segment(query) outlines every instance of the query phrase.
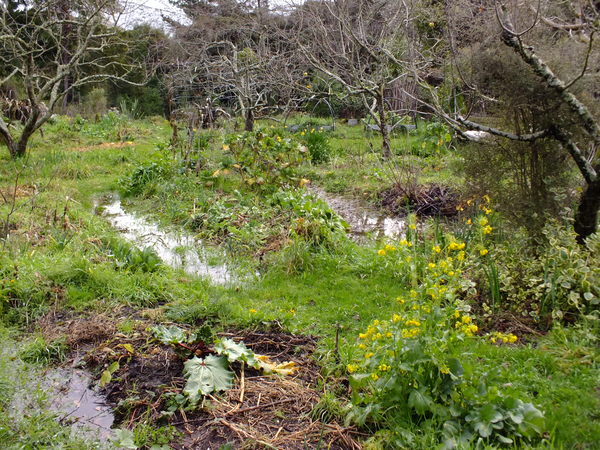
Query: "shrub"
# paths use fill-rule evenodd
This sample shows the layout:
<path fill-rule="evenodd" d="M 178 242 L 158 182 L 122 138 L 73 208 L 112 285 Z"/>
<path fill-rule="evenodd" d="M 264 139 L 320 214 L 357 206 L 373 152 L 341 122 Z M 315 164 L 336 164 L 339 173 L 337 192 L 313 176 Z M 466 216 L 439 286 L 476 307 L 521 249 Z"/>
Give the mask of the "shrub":
<path fill-rule="evenodd" d="M 572 321 L 583 315 L 588 315 L 599 309 L 600 301 L 600 236 L 596 234 L 589 238 L 585 247 L 576 244 L 574 233 L 557 224 L 548 224 L 542 232 L 549 244 L 539 248 L 538 255 L 531 255 L 527 258 L 517 257 L 523 250 L 509 246 L 497 252 L 501 293 L 507 303 L 506 307 L 531 315 L 542 323 L 550 324 L 552 319 Z"/>
<path fill-rule="evenodd" d="M 310 154 L 311 160 L 313 163 L 318 164 L 326 162 L 330 160 L 332 150 L 327 136 L 324 132 L 312 131 L 304 134 L 303 141 L 307 148 Z"/>
<path fill-rule="evenodd" d="M 534 440 L 542 434 L 544 423 L 543 414 L 531 404 L 501 392 L 493 373 L 485 374 L 478 367 L 467 371 L 460 360 L 465 341 L 476 338 L 478 328 L 469 312 L 469 307 L 460 300 L 460 294 L 471 287 L 472 283 L 462 277 L 465 260 L 474 261 L 485 259 L 489 253 L 478 237 L 467 243 L 447 238 L 445 244 L 440 243 L 439 235 L 434 243 L 417 239 L 416 224 L 411 224 L 415 229 L 395 247 L 389 244 L 377 253 L 389 264 L 397 263 L 398 275 L 413 288 L 407 297 L 399 297 L 397 310 L 389 320 L 374 320 L 359 338 L 356 355 L 347 367 L 353 394 L 348 419 L 363 425 L 368 422 L 393 428 L 398 440 L 394 445 L 403 446 L 410 444 L 405 438 L 416 425 L 421 428 L 435 423 L 443 431 L 440 439 L 453 446 L 479 440 L 489 443 L 511 444 L 521 440 Z M 489 339 L 509 343 L 516 342 L 516 336 L 493 332 Z M 486 220 L 481 220 L 481 239 L 488 234 L 484 230 L 489 226 Z M 424 250 L 430 247 L 429 256 Z"/>
<path fill-rule="evenodd" d="M 227 139 L 223 149 L 233 155 L 235 162 L 232 167 L 240 174 L 247 185 L 263 190 L 273 190 L 280 186 L 292 185 L 302 183 L 297 173 L 297 167 L 306 159 L 308 150 L 295 141 L 289 138 L 283 138 L 277 134 L 269 135 L 261 131 L 232 136 Z"/>
<path fill-rule="evenodd" d="M 164 178 L 169 171 L 165 163 L 163 162 L 150 162 L 150 163 L 136 167 L 130 175 L 120 180 L 120 184 L 125 195 L 139 195 L 147 189 L 148 185 L 156 182 Z"/>

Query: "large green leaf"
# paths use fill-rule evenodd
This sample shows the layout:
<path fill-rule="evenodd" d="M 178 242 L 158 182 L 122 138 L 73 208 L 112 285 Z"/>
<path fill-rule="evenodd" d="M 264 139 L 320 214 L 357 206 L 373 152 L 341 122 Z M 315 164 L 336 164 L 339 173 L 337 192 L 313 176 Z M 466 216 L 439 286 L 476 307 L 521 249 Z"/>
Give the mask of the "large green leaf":
<path fill-rule="evenodd" d="M 414 408 L 418 414 L 423 414 L 429 411 L 431 407 L 432 403 L 432 399 L 425 391 L 421 390 L 413 390 L 409 394 L 408 402 L 408 406 Z"/>
<path fill-rule="evenodd" d="M 215 350 L 218 354 L 226 356 L 229 362 L 241 361 L 245 362 L 249 366 L 258 369 L 260 366 L 260 362 L 255 356 L 254 352 L 246 347 L 246 346 L 243 342 L 237 343 L 231 339 L 226 338 L 221 340 L 214 346 Z"/>
<path fill-rule="evenodd" d="M 165 344 L 175 344 L 184 343 L 188 342 L 188 336 L 185 330 L 177 326 L 173 325 L 168 327 L 163 325 L 159 325 L 151 328 L 150 330 L 155 337 L 161 342 Z"/>
<path fill-rule="evenodd" d="M 188 379 L 183 391 L 189 396 L 191 402 L 196 403 L 202 395 L 207 395 L 213 392 L 230 389 L 232 385 L 233 373 L 228 370 L 226 358 L 210 355 L 203 359 L 195 357 L 185 362 L 184 367 L 184 376 Z"/>

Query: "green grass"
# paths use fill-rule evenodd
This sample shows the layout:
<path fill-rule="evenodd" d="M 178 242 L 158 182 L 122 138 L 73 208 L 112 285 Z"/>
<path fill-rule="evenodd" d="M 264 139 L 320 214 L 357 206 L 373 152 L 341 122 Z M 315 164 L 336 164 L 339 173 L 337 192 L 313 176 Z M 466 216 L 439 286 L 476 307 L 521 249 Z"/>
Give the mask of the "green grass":
<path fill-rule="evenodd" d="M 20 418 L 9 417 L 11 400 L 25 385 L 14 375 L 37 377 L 41 366 L 61 360 L 64 350 L 60 343 L 35 338 L 35 321 L 52 309 L 81 313 L 111 310 L 123 305 L 138 309 L 163 305 L 166 319 L 190 324 L 207 318 L 217 329 L 273 326 L 274 322 L 293 332 L 322 336 L 318 353 L 326 371 L 345 376 L 332 354 L 339 328 L 341 364 L 353 353 L 357 335 L 375 318 L 387 318 L 394 312 L 395 298 L 408 290 L 391 272 L 379 266 L 376 243 L 358 245 L 341 238 L 319 248 L 286 241 L 294 215 L 286 209 L 267 205 L 262 194 L 246 189 L 236 176 L 213 179 L 211 174 L 223 165 L 222 137 L 215 132 L 200 176 L 184 174 L 159 145 L 168 141 L 169 127 L 161 120 L 84 123 L 71 127 L 65 118 L 47 128 L 45 138 L 35 137 L 30 156 L 23 161 L 10 161 L 5 153 L 0 154 L 0 188 L 6 189 L 20 171 L 19 185 L 32 186 L 39 194 L 17 199 L 17 209 L 10 219 L 13 231 L 6 243 L 0 243 L 0 338 L 8 349 L 0 355 L 0 440 L 5 448 L 92 448 L 56 422 L 42 400 Z M 549 448 L 593 448 L 600 439 L 597 344 L 582 331 L 556 329 L 548 336 L 517 347 L 499 347 L 483 342 L 470 342 L 464 350 L 469 363 L 500 369 L 504 385 L 540 406 L 547 414 Z M 222 205 L 225 212 L 246 217 L 245 225 L 237 225 L 236 232 L 224 239 L 215 228 L 194 230 L 231 251 L 228 258 L 245 267 L 262 271 L 259 279 L 234 287 L 217 286 L 162 265 L 155 273 L 118 268 L 106 242 L 121 239 L 103 218 L 94 215 L 92 205 L 99 194 L 125 189 L 123 182 L 135 169 L 166 160 L 170 174 L 144 187 L 140 195 L 127 197 L 127 207 L 146 213 L 162 224 L 192 230 L 191 219 L 206 205 Z M 329 191 L 348 193 L 372 199 L 395 179 L 391 169 L 378 158 L 378 137 L 365 137 L 361 127 L 340 126 L 331 134 L 332 160 L 319 165 L 305 164 L 300 172 Z M 421 182 L 461 185 L 460 173 L 453 169 L 461 162 L 451 151 L 424 158 L 409 157 L 421 172 Z M 78 152 L 72 149 L 116 140 L 124 136 L 135 144 L 123 148 L 101 147 Z M 395 150 L 419 144 L 426 136 L 422 133 L 393 139 Z M 273 235 L 282 239 L 282 249 L 256 258 L 256 253 Z M 339 405 L 329 396 L 322 407 L 340 414 Z M 132 329 L 133 324 L 124 320 L 118 327 L 122 333 Z M 421 449 L 432 445 L 432 434 L 421 439 Z M 0 206 L 0 219 L 7 217 L 8 205 Z M 408 158 L 398 157 L 394 170 Z M 153 431 L 139 429 L 139 434 L 151 435 Z M 32 400 L 42 394 L 31 392 Z"/>

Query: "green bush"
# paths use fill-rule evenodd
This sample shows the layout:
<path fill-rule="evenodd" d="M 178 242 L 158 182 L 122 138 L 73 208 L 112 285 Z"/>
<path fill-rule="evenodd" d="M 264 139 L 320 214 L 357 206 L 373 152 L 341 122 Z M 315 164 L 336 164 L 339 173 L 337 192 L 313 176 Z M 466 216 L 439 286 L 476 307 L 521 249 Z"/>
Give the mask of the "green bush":
<path fill-rule="evenodd" d="M 369 423 L 391 429 L 394 436 L 393 446 L 403 447 L 411 444 L 408 437 L 416 427 L 441 430 L 439 440 L 450 448 L 480 441 L 489 444 L 511 444 L 539 439 L 544 431 L 544 416 L 536 407 L 500 390 L 500 382 L 493 372 L 487 374 L 482 368 L 465 365 L 463 351 L 469 341 L 477 339 L 478 328 L 461 297 L 473 284 L 463 276 L 463 271 L 477 263 L 485 265 L 488 251 L 476 237 L 469 244 L 438 236 L 434 242 L 418 238 L 416 225 L 396 247 L 389 244 L 377 252 L 382 264 L 393 265 L 405 284 L 413 287 L 407 296 L 397 298 L 397 312 L 388 320 L 374 320 L 364 333 L 359 333 L 359 341 L 348 369 L 352 391 L 352 403 L 347 420 L 362 425 Z M 516 335 L 495 332 L 487 337 L 495 342 L 512 343 L 517 341 Z M 483 238 L 488 223 L 487 219 L 478 224 Z"/>
<path fill-rule="evenodd" d="M 304 135 L 303 141 L 307 148 L 310 154 L 311 160 L 313 163 L 318 164 L 326 162 L 330 160 L 332 151 L 327 135 L 325 133 L 311 130 Z"/>
<path fill-rule="evenodd" d="M 121 187 L 125 195 L 138 195 L 147 190 L 149 185 L 151 185 L 163 179 L 170 171 L 165 162 L 161 161 L 162 162 L 152 162 L 136 167 L 130 175 L 120 180 Z"/>
<path fill-rule="evenodd" d="M 302 183 L 297 172 L 297 168 L 307 157 L 307 149 L 294 140 L 282 137 L 276 133 L 268 134 L 262 131 L 228 136 L 223 150 L 231 153 L 235 161 L 232 167 L 239 173 L 246 184 L 261 190 L 275 190 L 278 186 L 297 185 Z"/>
<path fill-rule="evenodd" d="M 600 237 L 597 233 L 589 238 L 585 247 L 577 244 L 574 233 L 557 224 L 548 224 L 542 232 L 549 244 L 538 249 L 539 253 L 526 258 L 518 256 L 523 250 L 509 245 L 504 248 L 499 247 L 497 251 L 501 293 L 507 303 L 506 308 L 529 314 L 549 326 L 552 319 L 572 321 L 583 315 L 588 315 L 599 310 L 600 300 Z"/>

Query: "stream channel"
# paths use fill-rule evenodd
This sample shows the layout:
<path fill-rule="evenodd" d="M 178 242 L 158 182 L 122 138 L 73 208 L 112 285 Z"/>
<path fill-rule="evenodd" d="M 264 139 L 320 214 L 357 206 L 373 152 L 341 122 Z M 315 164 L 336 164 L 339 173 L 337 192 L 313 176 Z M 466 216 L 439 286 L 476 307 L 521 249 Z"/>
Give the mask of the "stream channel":
<path fill-rule="evenodd" d="M 173 232 L 162 229 L 155 223 L 137 214 L 125 211 L 118 195 L 109 193 L 94 203 L 94 211 L 102 216 L 127 240 L 141 249 L 152 248 L 164 263 L 176 268 L 180 268 L 190 275 L 206 277 L 216 284 L 225 285 L 241 281 L 240 274 L 235 272 L 228 264 L 209 264 L 209 258 L 225 259 L 225 253 L 214 248 L 205 246 L 191 234 Z M 85 370 L 72 368 L 59 368 L 46 371 L 43 383 L 51 400 L 51 408 L 58 414 L 60 422 L 71 423 L 78 429 L 85 428 L 104 441 L 110 440 L 113 434 L 111 429 L 114 419 L 111 408 L 105 402 L 102 396 L 96 392 L 91 374 Z M 404 231 L 406 223 L 403 218 L 391 217 L 376 209 L 367 207 L 356 200 L 330 194 L 318 188 L 312 187 L 309 192 L 327 203 L 333 211 L 340 215 L 350 226 L 349 234 L 355 241 L 363 241 L 369 237 L 382 238 L 399 238 Z"/>

